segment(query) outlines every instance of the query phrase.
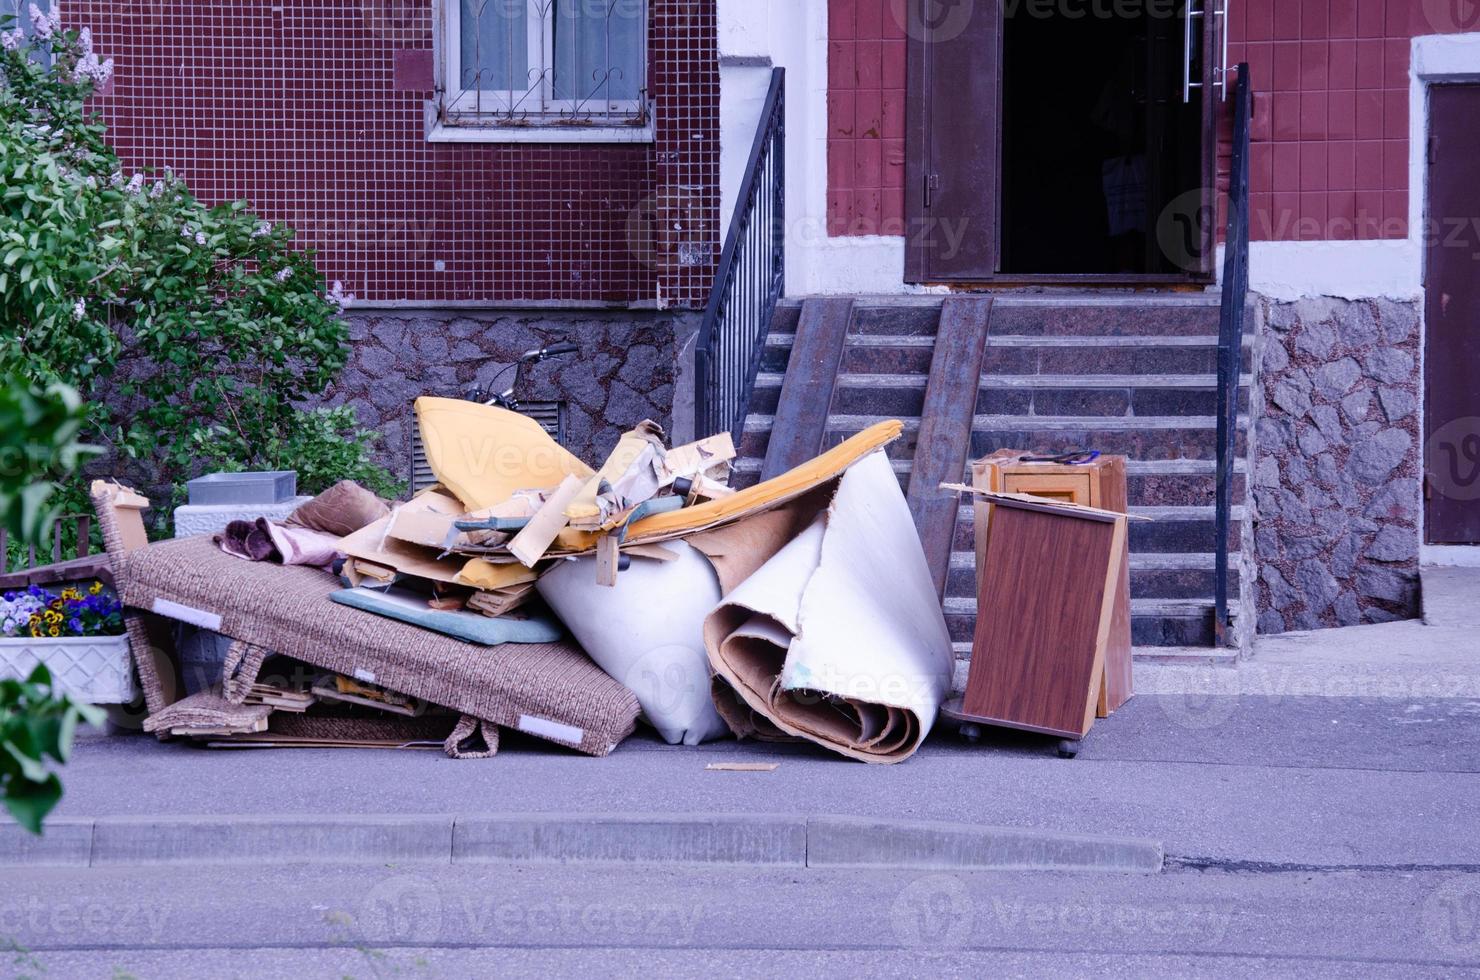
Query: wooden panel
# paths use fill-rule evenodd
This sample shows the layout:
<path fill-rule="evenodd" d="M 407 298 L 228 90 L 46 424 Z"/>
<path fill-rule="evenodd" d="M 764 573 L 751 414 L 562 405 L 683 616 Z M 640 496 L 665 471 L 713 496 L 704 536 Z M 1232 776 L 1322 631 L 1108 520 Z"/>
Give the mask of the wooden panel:
<path fill-rule="evenodd" d="M 1113 603 L 1125 547 L 1125 520 L 1107 522 L 1025 509 L 998 503 L 992 506 L 986 533 L 986 560 L 982 569 L 973 657 L 963 706 L 966 713 L 1007 726 L 1074 738 L 1082 737 L 1092 724 L 1099 697 Z"/>
<path fill-rule="evenodd" d="M 1128 498 L 1125 457 L 1105 455 L 1087 465 L 1069 465 L 1015 462 L 1018 451 L 1001 450 L 975 464 L 975 485 L 989 489 L 1034 494 L 1126 514 Z M 1133 659 L 1129 558 L 1128 549 L 1122 556 L 1105 661 L 1104 683 L 1098 706 L 1100 717 L 1107 717 L 1133 697 Z M 977 545 L 977 566 L 979 571 L 984 565 L 984 540 L 979 534 Z M 976 515 L 979 527 L 986 526 L 986 505 L 978 501 Z"/>
<path fill-rule="evenodd" d="M 807 299 L 803 305 L 762 469 L 762 481 L 767 480 L 786 472 L 818 455 L 822 450 L 828 417 L 852 314 L 852 300 L 845 298 Z"/>
<path fill-rule="evenodd" d="M 1475 181 L 1476 160 L 1480 158 L 1480 86 L 1470 85 L 1432 86 L 1430 116 L 1429 212 L 1431 225 L 1441 231 L 1430 237 L 1427 251 L 1426 374 L 1426 539 L 1433 544 L 1480 544 L 1480 440 L 1475 419 L 1480 416 L 1480 385 L 1474 365 L 1480 360 L 1480 249 L 1474 216 L 1480 214 L 1480 185 Z"/>
<path fill-rule="evenodd" d="M 1093 507 L 1091 495 L 1091 479 L 1088 473 L 1062 475 L 1054 473 L 1036 474 L 1008 473 L 1003 480 L 1005 492 L 1014 493 L 1025 493 Z"/>
<path fill-rule="evenodd" d="M 992 303 L 991 297 L 949 298 L 944 301 L 921 418 L 921 423 L 909 488 L 909 501 L 937 590 L 944 595 L 959 506 L 958 497 L 940 492 L 941 482 L 959 482 L 966 470 Z"/>

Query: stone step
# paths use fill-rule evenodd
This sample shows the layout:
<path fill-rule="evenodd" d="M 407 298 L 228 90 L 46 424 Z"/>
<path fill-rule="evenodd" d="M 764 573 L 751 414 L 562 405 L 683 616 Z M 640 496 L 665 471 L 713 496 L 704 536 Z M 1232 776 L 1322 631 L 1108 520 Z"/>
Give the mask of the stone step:
<path fill-rule="evenodd" d="M 1207 416 L 1105 417 L 1084 416 L 1034 417 L 979 415 L 975 418 L 970 457 L 978 459 L 1004 447 L 1047 454 L 1088 449 L 1140 459 L 1209 460 L 1217 459 L 1216 418 Z M 900 417 L 894 414 L 836 415 L 829 417 L 823 448 L 828 448 L 879 422 Z M 751 413 L 744 424 L 737 455 L 764 458 L 773 421 L 772 415 Z M 902 436 L 885 449 L 892 458 L 913 459 L 919 427 L 919 418 L 900 418 L 904 425 Z M 1236 454 L 1245 455 L 1247 420 L 1241 416 L 1235 442 Z"/>
<path fill-rule="evenodd" d="M 1215 594 L 1216 556 L 1211 553 L 1193 553 L 1171 554 L 1133 552 L 1130 557 L 1131 593 L 1134 598 L 1179 600 L 1184 599 L 1209 599 Z M 946 591 L 948 597 L 973 597 L 976 593 L 976 569 L 974 551 L 952 553 Z M 1237 591 L 1239 580 L 1237 566 L 1230 561 L 1229 580 L 1231 593 Z"/>
<path fill-rule="evenodd" d="M 983 365 L 984 372 L 991 375 L 1167 374 L 1215 374 L 1217 369 L 1218 339 L 1216 335 L 1179 337 L 1134 336 L 1128 337 L 1078 336 L 1058 337 L 989 335 Z M 1245 342 L 1242 354 L 1243 371 L 1250 371 L 1252 364 L 1252 337 Z"/>
<path fill-rule="evenodd" d="M 1215 464 L 1210 461 L 1184 460 L 1127 461 L 1127 481 L 1128 501 L 1133 506 L 1177 506 L 1210 507 L 1215 501 Z M 738 488 L 753 485 L 758 479 L 762 464 L 761 457 L 742 457 L 735 461 L 732 484 Z M 1235 462 L 1233 501 L 1242 504 L 1247 488 L 1246 466 L 1242 459 Z M 893 459 L 894 466 L 906 485 L 912 468 L 912 459 Z M 969 482 L 968 474 L 963 473 L 963 482 Z"/>
<path fill-rule="evenodd" d="M 1214 506 L 1153 506 L 1131 505 L 1129 513 L 1149 520 L 1131 522 L 1129 528 L 1129 545 L 1132 554 L 1201 554 L 1214 552 L 1216 543 L 1216 515 Z M 952 552 L 972 552 L 975 546 L 974 508 L 967 504 L 959 509 Z M 1229 536 L 1229 548 L 1236 551 L 1242 540 L 1241 524 L 1245 514 L 1245 506 L 1240 503 L 1232 507 Z"/>
<path fill-rule="evenodd" d="M 1216 376 L 1206 375 L 1119 375 L 1053 376 L 1024 375 L 1020 376 L 984 376 L 976 408 L 979 415 L 1146 417 L 1215 414 L 1217 403 Z M 839 375 L 831 409 L 839 415 L 875 415 L 905 418 L 918 417 L 922 410 L 928 379 L 926 375 L 883 373 L 844 373 Z M 763 369 L 757 379 L 750 410 L 757 414 L 775 413 L 786 374 Z M 1240 412 L 1247 412 L 1249 377 L 1241 380 Z"/>
<path fill-rule="evenodd" d="M 1168 647 L 1211 646 L 1214 641 L 1213 618 L 1214 603 L 1211 599 L 1172 600 L 1132 598 L 1132 640 L 1135 645 Z M 969 643 L 973 638 L 976 615 L 976 598 L 951 597 L 944 600 L 943 609 L 953 643 Z"/>
<path fill-rule="evenodd" d="M 1032 298 L 1004 297 L 994 303 L 991 320 L 991 333 L 1030 336 L 1204 336 L 1217 334 L 1220 314 L 1220 298 L 1216 296 L 1152 297 L 1138 295 L 1114 298 L 1094 297 L 1077 300 L 1055 297 Z"/>

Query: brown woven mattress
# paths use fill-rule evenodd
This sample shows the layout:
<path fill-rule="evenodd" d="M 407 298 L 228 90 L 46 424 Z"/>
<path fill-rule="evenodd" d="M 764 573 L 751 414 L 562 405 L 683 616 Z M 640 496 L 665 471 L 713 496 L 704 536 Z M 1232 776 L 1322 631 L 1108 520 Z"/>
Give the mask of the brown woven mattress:
<path fill-rule="evenodd" d="M 217 633 L 502 726 L 526 732 L 595 755 L 605 755 L 633 730 L 640 708 L 633 693 L 603 672 L 573 641 L 530 645 L 478 646 L 331 602 L 329 596 L 342 587 L 334 576 L 313 568 L 249 562 L 221 553 L 207 535 L 162 542 L 113 554 L 114 573 L 123 602 L 133 609 L 151 613 L 169 611 L 171 602 L 221 619 Z M 130 633 L 151 713 L 172 702 L 173 678 L 162 677 L 142 617 L 132 617 Z"/>

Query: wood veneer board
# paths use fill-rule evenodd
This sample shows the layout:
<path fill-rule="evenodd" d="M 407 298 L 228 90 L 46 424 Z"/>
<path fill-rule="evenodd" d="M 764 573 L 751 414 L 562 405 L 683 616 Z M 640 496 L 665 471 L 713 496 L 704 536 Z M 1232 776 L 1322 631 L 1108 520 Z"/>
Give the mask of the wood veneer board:
<path fill-rule="evenodd" d="M 960 500 L 939 491 L 941 482 L 960 480 L 965 472 L 981 381 L 981 373 L 992 301 L 991 297 L 952 297 L 944 300 L 924 402 L 908 494 L 909 502 L 938 594 L 944 595 Z"/>
<path fill-rule="evenodd" d="M 1107 717 L 1124 705 L 1133 696 L 1133 648 L 1130 593 L 1129 544 L 1123 550 L 1121 566 L 1106 653 L 1104 679 L 1098 711 L 1099 717 Z M 1097 499 L 1091 501 L 1094 506 L 1123 513 L 1128 512 L 1126 461 L 1122 456 L 1102 457 L 1103 463 L 1098 478 L 1091 481 Z"/>
<path fill-rule="evenodd" d="M 804 301 L 762 468 L 761 481 L 769 480 L 801 465 L 821 452 L 846 339 L 851 322 L 853 301 L 847 298 L 829 298 Z"/>
<path fill-rule="evenodd" d="M 973 464 L 973 486 L 994 491 L 1020 491 L 1121 513 L 1128 511 L 1126 460 L 1124 456 L 1103 456 L 1089 464 L 1075 465 L 1016 462 L 1017 450 L 1001 450 Z M 1126 703 L 1133 694 L 1133 657 L 1128 548 L 1122 564 L 1106 658 L 1105 678 L 1097 709 L 1099 717 L 1107 717 Z M 988 502 L 979 499 L 974 503 L 976 520 L 984 527 Z M 977 547 L 978 569 L 982 564 L 982 538 L 978 536 Z"/>
<path fill-rule="evenodd" d="M 963 706 L 964 712 L 996 724 L 1070 738 L 1082 738 L 1093 723 L 1098 704 L 1126 538 L 1125 518 L 1097 512 L 997 499 L 989 507 L 973 656 Z"/>

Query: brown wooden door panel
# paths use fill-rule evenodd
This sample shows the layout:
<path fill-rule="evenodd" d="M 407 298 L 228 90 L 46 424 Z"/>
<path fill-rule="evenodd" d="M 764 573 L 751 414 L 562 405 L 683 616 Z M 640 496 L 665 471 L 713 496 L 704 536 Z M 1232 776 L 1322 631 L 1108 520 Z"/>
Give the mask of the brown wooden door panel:
<path fill-rule="evenodd" d="M 941 4 L 934 0 L 907 0 L 909 12 L 909 149 L 907 161 L 906 211 L 909 217 L 905 279 L 909 282 L 983 281 L 995 277 L 997 269 L 999 213 L 999 109 L 1002 20 L 1001 0 L 980 0 L 958 4 Z"/>
<path fill-rule="evenodd" d="M 1428 542 L 1438 544 L 1480 544 L 1480 184 L 1475 181 L 1475 162 L 1480 156 L 1480 85 L 1432 86 L 1430 97 L 1429 221 L 1434 233 L 1428 235 L 1426 282 L 1426 529 Z"/>

